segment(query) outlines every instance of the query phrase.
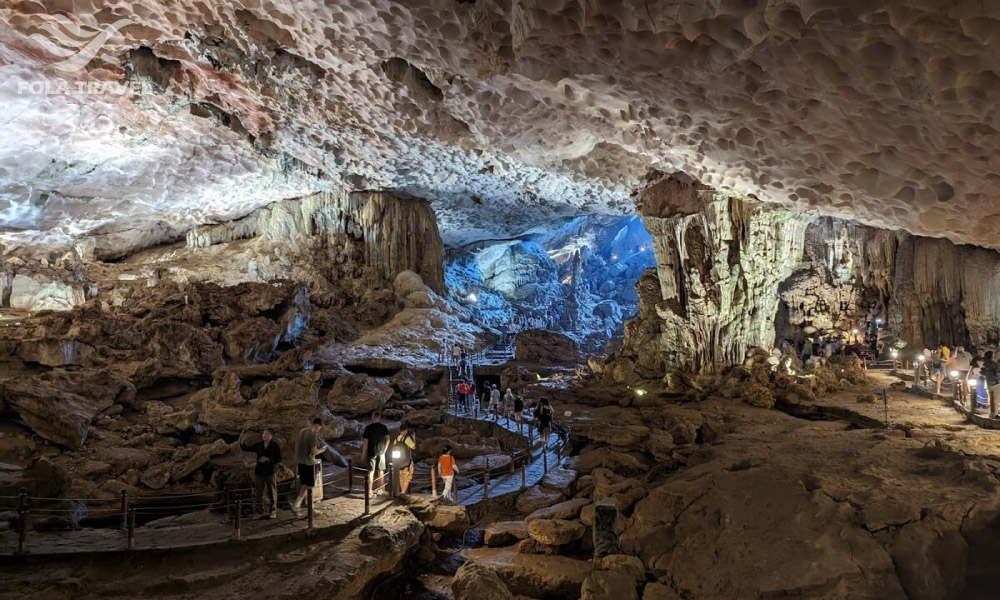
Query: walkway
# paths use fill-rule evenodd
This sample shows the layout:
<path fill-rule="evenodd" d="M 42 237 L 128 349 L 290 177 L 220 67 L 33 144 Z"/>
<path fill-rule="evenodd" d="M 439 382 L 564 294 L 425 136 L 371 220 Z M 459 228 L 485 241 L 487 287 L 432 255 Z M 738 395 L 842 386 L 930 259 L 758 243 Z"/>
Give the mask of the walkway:
<path fill-rule="evenodd" d="M 279 520 L 240 519 L 239 526 L 231 514 L 236 511 L 236 502 L 231 503 L 228 512 L 222 502 L 201 510 L 177 516 L 158 519 L 134 528 L 132 551 L 152 551 L 217 546 L 281 536 L 292 537 L 300 535 L 333 535 L 352 529 L 365 518 L 364 473 L 356 473 L 351 486 L 348 480 L 348 470 L 329 467 L 324 473 L 324 500 L 314 502 L 313 528 L 305 518 L 295 518 L 289 511 L 281 511 Z M 482 468 L 460 474 L 462 480 L 476 482 L 456 491 L 458 503 L 470 507 L 477 506 L 488 498 L 497 498 L 539 483 L 549 468 L 558 465 L 567 447 L 568 436 L 552 433 L 544 445 L 533 435 L 529 447 L 514 453 L 514 470 L 508 465 L 488 469 Z M 45 531 L 26 530 L 24 550 L 27 555 L 44 555 L 120 552 L 129 551 L 127 531 L 108 528 L 84 528 L 73 530 Z M 16 554 L 19 546 L 19 530 L 0 531 L 0 556 Z M 386 493 L 370 499 L 370 513 L 375 514 L 395 503 Z M 471 421 L 489 422 L 485 415 L 459 414 L 449 413 L 455 418 Z M 430 489 L 430 475 L 415 477 L 414 489 Z M 518 434 L 516 424 L 505 419 L 494 425 Z M 525 423 L 526 434 L 530 435 L 530 424 Z M 528 436 L 520 433 L 527 445 Z"/>

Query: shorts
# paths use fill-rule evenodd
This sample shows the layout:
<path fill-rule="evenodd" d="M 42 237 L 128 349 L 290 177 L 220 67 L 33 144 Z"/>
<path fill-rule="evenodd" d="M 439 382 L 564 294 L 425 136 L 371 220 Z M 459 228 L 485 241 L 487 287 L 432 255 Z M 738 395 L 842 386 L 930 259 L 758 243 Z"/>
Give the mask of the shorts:
<path fill-rule="evenodd" d="M 415 466 L 412 462 L 408 466 L 399 468 L 399 489 L 402 490 L 408 489 L 413 477 Z"/>
<path fill-rule="evenodd" d="M 298 476 L 302 486 L 307 487 L 315 487 L 315 465 L 308 465 L 298 464 Z"/>
<path fill-rule="evenodd" d="M 368 471 L 385 471 L 386 467 L 385 454 L 379 454 L 374 456 L 368 457 Z"/>

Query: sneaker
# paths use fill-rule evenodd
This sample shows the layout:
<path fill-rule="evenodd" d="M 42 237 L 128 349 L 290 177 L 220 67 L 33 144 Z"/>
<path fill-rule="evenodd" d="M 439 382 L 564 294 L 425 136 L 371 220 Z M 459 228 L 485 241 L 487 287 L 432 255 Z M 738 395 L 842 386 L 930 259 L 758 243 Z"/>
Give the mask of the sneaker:
<path fill-rule="evenodd" d="M 267 517 L 267 519 L 272 520 L 276 519 L 278 518 L 278 514 L 276 511 L 272 511 Z"/>

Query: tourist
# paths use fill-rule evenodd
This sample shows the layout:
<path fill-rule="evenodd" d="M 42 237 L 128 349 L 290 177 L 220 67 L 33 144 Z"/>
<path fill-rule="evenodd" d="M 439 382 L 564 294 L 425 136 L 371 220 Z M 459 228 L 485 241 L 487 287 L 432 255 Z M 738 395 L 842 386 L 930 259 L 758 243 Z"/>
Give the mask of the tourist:
<path fill-rule="evenodd" d="M 935 393 L 941 394 L 941 388 L 944 378 L 948 376 L 948 367 L 951 361 L 951 352 L 949 347 L 942 343 L 935 351 L 934 356 L 936 371 L 936 386 Z"/>
<path fill-rule="evenodd" d="M 463 352 L 459 345 L 455 344 L 452 347 L 452 354 L 451 352 L 452 360 L 452 364 L 457 365 L 461 364 L 460 363 L 461 358 L 464 353 Z"/>
<path fill-rule="evenodd" d="M 298 433 L 296 445 L 296 456 L 300 488 L 297 496 L 292 505 L 292 510 L 297 517 L 301 517 L 300 507 L 307 494 L 308 490 L 316 486 L 316 470 L 321 461 L 316 457 L 325 451 L 326 444 L 318 435 L 322 425 L 322 420 L 316 416 L 308 427 L 304 428 Z"/>
<path fill-rule="evenodd" d="M 277 518 L 278 498 L 276 476 L 275 469 L 282 459 L 279 444 L 273 440 L 273 430 L 269 428 L 264 428 L 261 433 L 262 441 L 249 445 L 244 442 L 245 432 L 241 432 L 239 439 L 241 450 L 255 453 L 255 465 L 253 475 L 255 512 L 261 515 L 267 514 L 269 519 Z M 267 513 L 264 512 L 265 503 L 262 501 L 266 494 L 267 501 Z"/>
<path fill-rule="evenodd" d="M 390 440 L 390 434 L 388 429 L 381 421 L 381 413 L 376 410 L 371 414 L 371 422 L 364 428 L 362 436 L 363 440 L 361 452 L 363 463 L 367 465 L 367 488 L 369 495 L 382 493 L 382 481 L 386 465 L 385 456 Z M 378 485 L 374 487 L 377 479 Z"/>
<path fill-rule="evenodd" d="M 962 346 L 957 346 L 952 361 L 952 369 L 958 372 L 956 379 L 956 394 L 958 398 L 964 400 L 963 394 L 968 393 L 967 381 L 971 367 L 973 356 Z"/>
<path fill-rule="evenodd" d="M 495 417 L 499 422 L 501 407 L 500 399 L 492 393 L 492 389 L 488 389 L 487 409 L 492 420 Z"/>
<path fill-rule="evenodd" d="M 471 411 L 476 399 L 477 389 L 475 382 L 472 378 L 467 379 L 468 391 L 466 399 L 466 409 Z"/>
<path fill-rule="evenodd" d="M 392 447 L 392 463 L 398 475 L 399 487 L 400 494 L 407 494 L 411 483 L 414 471 L 414 464 L 412 460 L 412 451 L 416 449 L 416 437 L 414 432 L 409 429 L 407 425 L 402 425 Z"/>
<path fill-rule="evenodd" d="M 451 445 L 446 445 L 438 459 L 438 473 L 443 481 L 443 491 L 440 497 L 450 501 L 452 500 L 452 489 L 454 477 L 459 471 L 457 464 L 452 454 L 452 449 Z"/>
<path fill-rule="evenodd" d="M 984 378 L 988 396 L 989 414 L 989 418 L 996 418 L 997 414 L 998 394 L 1000 394 L 1000 366 L 994 359 L 994 351 L 989 351 L 985 353 L 984 364 L 981 371 L 982 377 Z"/>
<path fill-rule="evenodd" d="M 516 422 L 518 426 L 518 429 L 520 432 L 523 419 L 523 412 L 525 408 L 524 398 L 519 394 L 515 396 L 513 403 L 514 417 Z"/>
<path fill-rule="evenodd" d="M 464 404 L 466 403 L 468 395 L 472 393 L 472 389 L 467 380 L 463 379 L 456 387 L 456 391 L 458 395 L 456 399 L 456 412 L 461 412 L 464 408 Z"/>
<path fill-rule="evenodd" d="M 553 417 L 553 410 L 547 398 L 542 398 L 539 402 L 538 408 L 535 411 L 535 419 L 541 440 L 543 444 L 547 444 L 549 436 L 551 432 L 551 428 Z"/>

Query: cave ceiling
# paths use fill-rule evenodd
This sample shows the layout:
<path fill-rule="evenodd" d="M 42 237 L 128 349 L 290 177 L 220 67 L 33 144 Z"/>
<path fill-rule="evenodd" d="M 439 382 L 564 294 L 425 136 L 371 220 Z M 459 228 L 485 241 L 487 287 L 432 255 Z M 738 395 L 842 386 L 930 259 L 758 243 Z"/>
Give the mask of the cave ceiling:
<path fill-rule="evenodd" d="M 1000 247 L 1000 156 L 996 107 L 1000 102 L 1000 2 L 925 0 L 790 0 L 593 1 L 175 0 L 1 0 L 0 10 L 0 238 L 8 249 L 62 243 L 90 235 L 106 246 L 136 247 L 176 238 L 193 225 L 233 219 L 269 202 L 342 184 L 355 189 L 394 188 L 432 199 L 447 243 L 502 236 L 583 212 L 634 211 L 633 194 L 649 171 L 682 172 L 712 187 L 724 186 L 796 209 L 985 246 Z M 99 50 L 78 69 L 72 58 Z"/>

